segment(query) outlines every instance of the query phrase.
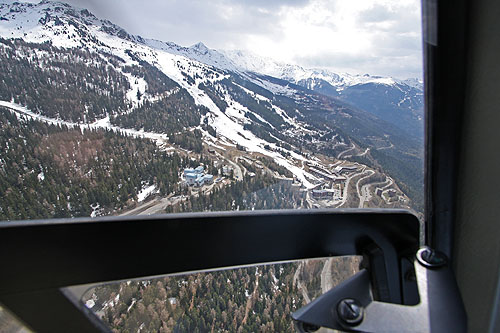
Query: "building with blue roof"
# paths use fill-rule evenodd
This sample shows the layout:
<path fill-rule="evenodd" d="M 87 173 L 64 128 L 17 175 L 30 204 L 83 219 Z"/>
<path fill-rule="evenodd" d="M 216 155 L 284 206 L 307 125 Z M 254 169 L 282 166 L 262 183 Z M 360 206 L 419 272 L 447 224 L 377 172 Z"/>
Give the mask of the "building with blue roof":
<path fill-rule="evenodd" d="M 213 175 L 209 174 L 207 174 L 197 178 L 195 184 L 198 186 L 202 186 L 206 184 L 210 184 L 212 183 L 214 178 Z"/>
<path fill-rule="evenodd" d="M 197 179 L 200 177 L 199 174 L 197 174 L 193 172 L 189 172 L 185 174 L 185 180 L 188 185 L 193 185 L 195 184 Z"/>
<path fill-rule="evenodd" d="M 210 174 L 207 174 L 203 176 L 205 184 L 211 184 L 213 182 L 214 178 L 214 176 Z"/>
<path fill-rule="evenodd" d="M 204 172 L 204 168 L 203 166 L 199 166 L 195 168 L 186 168 L 183 173 L 184 175 L 184 179 L 187 185 L 191 185 L 202 186 L 206 184 L 210 184 L 214 181 L 214 176 L 210 174 L 203 174 Z"/>

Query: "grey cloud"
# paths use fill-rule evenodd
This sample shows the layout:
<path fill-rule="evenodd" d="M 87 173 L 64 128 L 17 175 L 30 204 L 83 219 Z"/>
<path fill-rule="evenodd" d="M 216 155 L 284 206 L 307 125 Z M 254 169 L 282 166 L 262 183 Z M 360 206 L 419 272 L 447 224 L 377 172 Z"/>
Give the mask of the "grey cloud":
<path fill-rule="evenodd" d="M 360 12 L 358 16 L 360 21 L 365 22 L 381 22 L 391 20 L 393 17 L 390 12 L 389 8 L 386 8 L 388 7 L 382 5 L 376 4 L 371 8 L 367 10 Z"/>
<path fill-rule="evenodd" d="M 420 35 L 392 34 L 387 34 L 383 35 L 375 36 L 373 40 L 373 44 L 377 47 L 374 51 L 376 54 L 384 56 L 389 56 L 393 55 L 398 56 L 406 56 L 412 54 L 421 50 L 422 46 L 422 41 Z"/>
<path fill-rule="evenodd" d="M 421 31 L 421 18 L 420 10 L 414 6 L 406 5 L 408 6 L 398 6 L 393 10 L 392 10 L 385 6 L 376 4 L 370 9 L 360 12 L 357 17 L 358 25 L 370 31 L 376 30 L 381 31 L 391 32 L 395 34 L 402 33 Z"/>
<path fill-rule="evenodd" d="M 334 67 L 335 65 L 340 63 L 344 66 L 348 67 L 354 64 L 359 63 L 368 63 L 372 58 L 372 56 L 365 54 L 358 55 L 354 56 L 348 56 L 344 53 L 336 52 L 328 52 L 313 56 L 298 57 L 295 59 L 297 62 L 306 64 L 307 66 L 318 67 Z"/>
<path fill-rule="evenodd" d="M 185 46 L 202 41 L 210 47 L 218 48 L 233 44 L 238 44 L 245 35 L 265 35 L 272 38 L 279 38 L 280 32 L 276 27 L 278 7 L 286 5 L 300 5 L 308 2 L 304 0 L 286 1 L 268 1 L 260 0 L 252 2 L 248 6 L 244 0 L 228 1 L 228 0 L 208 1 L 197 0 L 193 1 L 172 0 L 168 1 L 142 1 L 136 0 L 128 1 L 110 0 L 106 1 L 90 0 L 69 0 L 68 2 L 87 8 L 97 16 L 109 19 L 134 34 L 139 34 L 144 37 L 176 42 Z M 230 10 L 230 15 L 225 14 Z"/>
<path fill-rule="evenodd" d="M 127 0 L 65 0 L 77 6 L 87 8 L 97 16 L 108 19 L 124 28 L 130 33 L 166 41 L 172 41 L 184 46 L 188 46 L 201 41 L 211 48 L 220 49 L 243 48 L 249 36 L 264 36 L 268 39 L 279 41 L 283 35 L 279 14 L 279 10 L 285 6 L 299 7 L 307 5 L 310 0 L 256 0 L 252 1 L 242 0 L 194 0 L 190 1 L 184 0 Z M 404 77 L 413 76 L 421 77 L 421 50 L 419 14 L 415 6 L 403 7 L 395 7 L 393 12 L 381 5 L 376 5 L 371 9 L 360 13 L 357 17 L 358 27 L 369 32 L 373 46 L 370 51 L 363 55 L 354 57 L 344 53 L 328 54 L 318 54 L 312 57 L 294 59 L 303 66 L 336 68 L 340 70 Z M 329 9 L 336 8 L 334 0 L 326 2 Z M 325 22 L 329 29 L 336 30 L 334 24 Z"/>
<path fill-rule="evenodd" d="M 276 9 L 284 6 L 291 7 L 301 7 L 307 5 L 311 0 L 234 0 L 232 1 L 225 1 L 226 3 L 230 3 L 232 4 L 237 3 L 246 7 L 253 7 L 269 9 Z"/>

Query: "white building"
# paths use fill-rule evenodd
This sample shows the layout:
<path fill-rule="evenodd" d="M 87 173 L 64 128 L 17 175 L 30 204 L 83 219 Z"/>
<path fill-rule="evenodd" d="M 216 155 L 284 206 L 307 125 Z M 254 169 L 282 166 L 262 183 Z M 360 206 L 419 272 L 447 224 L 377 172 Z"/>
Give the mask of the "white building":
<path fill-rule="evenodd" d="M 222 174 L 227 177 L 230 176 L 233 170 L 233 168 L 229 166 L 225 165 L 226 166 L 223 166 L 222 170 Z"/>

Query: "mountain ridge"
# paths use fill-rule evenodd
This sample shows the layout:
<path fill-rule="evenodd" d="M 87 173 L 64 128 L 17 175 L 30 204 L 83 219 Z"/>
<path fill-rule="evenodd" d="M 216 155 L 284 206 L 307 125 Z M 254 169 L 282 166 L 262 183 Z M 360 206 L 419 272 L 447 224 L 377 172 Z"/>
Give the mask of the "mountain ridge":
<path fill-rule="evenodd" d="M 40 10 L 50 14 L 51 5 L 53 10 L 57 14 L 63 13 L 77 18 L 90 20 L 85 23 L 100 24 L 108 33 L 153 47 L 178 53 L 192 59 L 206 63 L 222 69 L 249 71 L 281 78 L 296 83 L 301 80 L 313 77 L 324 79 L 331 84 L 340 88 L 353 85 L 367 83 L 375 83 L 391 85 L 395 83 L 404 84 L 422 90 L 422 81 L 415 78 L 410 78 L 402 80 L 386 76 L 363 74 L 354 75 L 321 68 L 306 68 L 302 66 L 276 61 L 271 58 L 259 56 L 250 51 L 234 50 L 218 50 L 209 48 L 201 41 L 188 47 L 182 46 L 173 42 L 145 38 L 139 35 L 133 35 L 128 33 L 121 27 L 105 19 L 99 19 L 86 9 L 77 7 L 60 1 L 43 0 L 37 4 L 14 1 L 10 3 L 11 9 L 10 13 L 1 12 L 1 8 L 9 3 L 0 4 L 0 14 L 4 20 L 10 20 L 9 16 L 16 15 L 12 13 L 20 13 L 29 8 L 40 7 Z M 211 62 L 210 58 L 218 59 L 218 62 Z M 198 56 L 203 55 L 209 56 L 203 59 Z M 12 35 L 20 38 L 20 33 Z M 34 22 L 38 20 L 30 20 Z"/>

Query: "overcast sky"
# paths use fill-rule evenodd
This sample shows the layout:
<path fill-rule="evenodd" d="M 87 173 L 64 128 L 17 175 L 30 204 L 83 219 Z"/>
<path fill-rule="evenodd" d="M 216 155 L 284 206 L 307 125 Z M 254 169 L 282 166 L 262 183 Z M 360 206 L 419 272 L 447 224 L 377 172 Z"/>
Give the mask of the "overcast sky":
<path fill-rule="evenodd" d="M 166 41 L 172 41 L 183 46 L 189 46 L 201 41 L 210 48 L 249 50 L 257 54 L 306 67 L 320 67 L 353 73 L 394 76 L 399 78 L 422 77 L 422 50 L 419 0 L 229 0 L 65 0 L 80 7 L 87 8 L 97 16 L 108 19 L 124 28 L 130 33 Z"/>

